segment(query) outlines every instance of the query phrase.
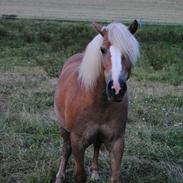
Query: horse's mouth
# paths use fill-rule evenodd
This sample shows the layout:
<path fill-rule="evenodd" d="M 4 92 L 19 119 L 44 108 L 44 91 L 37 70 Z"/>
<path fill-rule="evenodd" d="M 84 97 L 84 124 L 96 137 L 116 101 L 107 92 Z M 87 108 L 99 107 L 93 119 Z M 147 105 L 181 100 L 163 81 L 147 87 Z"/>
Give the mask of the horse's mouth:
<path fill-rule="evenodd" d="M 113 102 L 121 102 L 123 98 L 122 96 L 118 96 L 114 95 L 116 96 L 108 96 L 108 101 Z"/>

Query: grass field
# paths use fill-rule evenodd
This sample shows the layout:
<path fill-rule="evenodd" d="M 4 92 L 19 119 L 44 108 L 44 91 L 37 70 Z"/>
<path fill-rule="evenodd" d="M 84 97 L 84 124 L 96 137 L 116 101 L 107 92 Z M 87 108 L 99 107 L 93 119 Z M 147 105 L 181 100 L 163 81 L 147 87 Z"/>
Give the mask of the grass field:
<path fill-rule="evenodd" d="M 76 0 L 72 1 L 66 0 L 13 0 L 0 0 L 0 14 L 14 14 L 21 18 L 21 17 L 26 18 L 56 19 L 67 20 L 85 20 L 91 21 L 95 20 L 106 21 L 113 21 L 111 20 L 120 21 L 124 20 L 128 21 L 134 19 L 141 19 L 146 22 L 164 23 L 179 24 L 183 24 L 183 0 L 163 0 L 159 1 L 155 0 L 111 0 L 113 1 L 105 0 Z"/>
<path fill-rule="evenodd" d="M 84 23 L 24 20 L 17 20 L 13 21 L 1 20 L 0 23 L 0 183 L 17 183 L 21 182 L 32 183 L 49 183 L 53 182 L 58 166 L 61 152 L 62 142 L 59 131 L 59 126 L 55 118 L 53 110 L 53 102 L 54 88 L 60 69 L 66 58 L 75 53 L 84 49 L 86 45 L 95 34 L 89 23 Z M 136 36 L 140 43 L 141 49 L 141 58 L 138 64 L 134 67 L 132 76 L 128 83 L 130 96 L 129 113 L 129 117 L 126 132 L 126 144 L 121 173 L 124 183 L 183 183 L 183 177 L 183 77 L 183 35 L 183 26 L 170 26 L 146 25 L 139 30 Z M 103 183 L 110 182 L 110 162 L 107 154 L 105 150 L 100 152 L 99 171 L 101 179 L 98 183 Z M 70 183 L 73 182 L 73 175 L 74 163 L 72 158 L 68 166 L 66 182 Z M 86 151 L 85 165 L 89 166 L 92 154 L 91 148 Z"/>

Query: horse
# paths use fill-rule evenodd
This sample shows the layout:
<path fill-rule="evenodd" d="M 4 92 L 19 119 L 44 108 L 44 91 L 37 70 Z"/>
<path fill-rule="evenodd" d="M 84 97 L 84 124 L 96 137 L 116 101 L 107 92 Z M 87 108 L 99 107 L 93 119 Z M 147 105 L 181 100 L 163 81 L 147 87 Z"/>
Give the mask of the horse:
<path fill-rule="evenodd" d="M 139 44 L 134 35 L 138 28 L 138 23 L 135 19 L 129 26 L 119 23 L 113 22 L 106 26 L 102 26 L 96 23 L 92 24 L 98 34 L 89 43 L 83 53 L 78 53 L 70 57 L 64 64 L 56 86 L 54 101 L 55 112 L 60 124 L 61 135 L 63 139 L 63 155 L 56 178 L 56 183 L 63 183 L 66 176 L 66 168 L 68 160 L 72 152 L 74 157 L 76 170 L 74 179 L 76 183 L 82 183 L 86 182 L 86 174 L 84 164 L 84 154 L 87 147 L 93 144 L 94 149 L 94 153 L 91 165 L 91 178 L 96 179 L 98 178 L 98 160 L 101 144 L 104 144 L 110 156 L 112 173 L 111 178 L 111 183 L 117 183 L 121 182 L 120 171 L 121 164 L 124 147 L 124 137 L 128 112 L 128 102 L 127 81 L 130 76 L 132 66 L 136 63 L 140 55 L 139 48 Z"/>

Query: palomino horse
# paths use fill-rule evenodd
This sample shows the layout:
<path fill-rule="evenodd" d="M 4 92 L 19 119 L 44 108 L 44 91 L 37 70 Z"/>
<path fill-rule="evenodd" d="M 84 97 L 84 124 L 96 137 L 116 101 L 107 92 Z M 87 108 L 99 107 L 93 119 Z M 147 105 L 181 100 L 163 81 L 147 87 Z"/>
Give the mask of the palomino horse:
<path fill-rule="evenodd" d="M 102 142 L 105 145 L 110 154 L 112 174 L 111 179 L 112 183 L 120 183 L 120 169 L 122 156 L 124 149 L 124 136 L 128 110 L 128 98 L 126 81 L 128 80 L 132 66 L 137 60 L 139 56 L 139 45 L 133 34 L 134 34 L 139 26 L 136 20 L 128 27 L 120 23 L 112 23 L 104 27 L 94 23 L 94 27 L 99 34 L 88 44 L 84 53 L 79 53 L 70 57 L 64 65 L 56 87 L 55 100 L 55 110 L 61 126 L 61 134 L 64 140 L 63 151 L 63 155 L 56 178 L 56 183 L 60 183 L 64 182 L 67 163 L 72 151 L 75 159 L 76 168 L 75 183 L 83 183 L 86 181 L 86 177 L 84 165 L 84 153 L 86 148 L 93 143 L 94 147 L 94 154 L 91 167 L 92 178 L 98 178 L 97 165 L 100 146 Z"/>

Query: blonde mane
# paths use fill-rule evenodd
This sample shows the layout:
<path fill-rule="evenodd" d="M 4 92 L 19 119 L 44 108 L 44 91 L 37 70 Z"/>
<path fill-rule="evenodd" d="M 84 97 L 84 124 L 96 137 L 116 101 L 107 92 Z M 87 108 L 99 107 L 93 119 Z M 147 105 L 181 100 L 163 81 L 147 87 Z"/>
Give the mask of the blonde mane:
<path fill-rule="evenodd" d="M 111 44 L 115 46 L 121 50 L 121 54 L 125 56 L 132 64 L 135 64 L 137 61 L 140 55 L 139 48 L 139 44 L 133 35 L 129 32 L 128 27 L 120 23 L 112 23 L 107 26 L 108 36 L 108 38 L 111 43 Z"/>
<path fill-rule="evenodd" d="M 80 65 L 79 70 L 79 78 L 81 82 L 83 86 L 84 84 L 85 88 L 93 88 L 96 84 L 97 80 L 101 73 L 101 66 L 102 54 L 100 50 L 100 48 L 103 42 L 103 38 L 99 33 L 88 45 L 85 51 L 84 56 Z M 116 46 L 120 50 L 122 55 L 123 55 L 133 64 L 135 64 L 138 59 L 140 54 L 139 51 L 139 45 L 137 41 L 133 35 L 129 32 L 128 27 L 120 23 L 110 23 L 106 28 L 108 32 L 108 38 L 112 45 Z"/>
<path fill-rule="evenodd" d="M 82 60 L 81 64 L 79 68 L 79 79 L 81 79 L 81 83 L 87 88 L 92 88 L 95 86 L 97 78 L 100 76 L 101 70 L 101 63 L 102 55 L 100 49 L 101 46 L 103 42 L 103 38 L 99 33 L 88 45 L 85 51 L 84 56 Z"/>

